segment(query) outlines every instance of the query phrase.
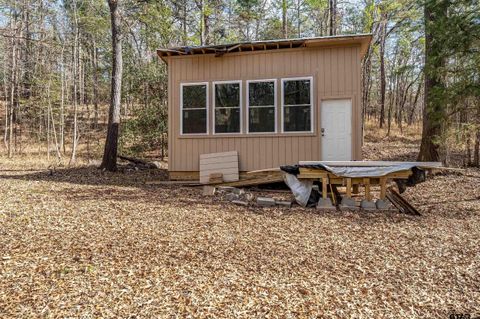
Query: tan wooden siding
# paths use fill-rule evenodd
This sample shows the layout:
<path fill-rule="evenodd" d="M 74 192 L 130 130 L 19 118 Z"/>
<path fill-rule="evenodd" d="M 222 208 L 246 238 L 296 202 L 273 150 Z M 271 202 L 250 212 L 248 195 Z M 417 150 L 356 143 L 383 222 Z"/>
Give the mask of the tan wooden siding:
<path fill-rule="evenodd" d="M 321 160 L 320 109 L 321 101 L 325 99 L 348 98 L 352 100 L 352 152 L 354 159 L 361 159 L 361 147 L 360 72 L 360 46 L 339 46 L 324 48 L 307 48 L 227 54 L 220 58 L 213 55 L 181 56 L 168 58 L 169 74 L 169 171 L 199 171 L 199 154 L 238 151 L 240 172 L 297 163 L 298 161 Z M 281 133 L 281 78 L 303 77 L 312 76 L 314 86 L 313 99 L 314 133 Z M 246 134 L 246 81 L 256 79 L 277 79 L 277 122 L 279 134 Z M 213 135 L 213 98 L 212 81 L 242 80 L 242 134 Z M 180 84 L 187 82 L 209 82 L 209 134 L 200 136 L 180 136 Z"/>

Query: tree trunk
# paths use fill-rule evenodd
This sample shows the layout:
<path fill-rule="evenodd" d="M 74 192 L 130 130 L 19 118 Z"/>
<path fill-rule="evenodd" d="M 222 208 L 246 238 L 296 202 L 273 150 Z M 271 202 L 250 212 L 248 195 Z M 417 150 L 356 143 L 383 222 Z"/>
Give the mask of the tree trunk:
<path fill-rule="evenodd" d="M 69 165 L 74 165 L 76 161 L 76 154 L 78 142 L 78 89 L 77 77 L 79 76 L 77 66 L 79 63 L 79 50 L 78 27 L 78 21 L 77 12 L 76 1 L 74 0 L 74 11 L 75 29 L 75 33 L 73 51 L 73 100 L 74 110 L 73 127 L 72 150 Z"/>
<path fill-rule="evenodd" d="M 187 27 L 187 0 L 185 0 L 183 1 L 182 20 L 182 37 L 183 45 L 187 45 L 188 40 Z"/>
<path fill-rule="evenodd" d="M 475 141 L 474 148 L 473 161 L 472 165 L 476 167 L 480 167 L 480 102 L 477 109 L 477 125 Z"/>
<path fill-rule="evenodd" d="M 14 118 L 15 102 L 15 98 L 16 78 L 16 71 L 17 65 L 16 67 L 17 57 L 16 55 L 17 51 L 17 42 L 16 38 L 12 38 L 12 56 L 11 71 L 10 94 L 10 111 L 8 115 L 9 119 L 9 128 L 8 151 L 8 156 L 10 159 L 13 155 L 13 134 Z"/>
<path fill-rule="evenodd" d="M 61 81 L 61 90 L 60 111 L 60 122 L 59 126 L 60 134 L 60 143 L 59 147 L 62 152 L 65 153 L 64 135 L 65 121 L 64 111 L 65 97 L 65 76 L 66 76 L 63 71 L 60 75 Z M 64 70 L 64 45 L 62 44 L 61 56 L 60 61 L 61 59 L 61 69 Z"/>
<path fill-rule="evenodd" d="M 440 145 L 440 137 L 442 133 L 442 124 L 445 119 L 445 103 L 442 96 L 445 91 L 445 85 L 441 73 L 445 63 L 445 57 L 442 51 L 444 44 L 441 38 L 439 25 L 443 24 L 447 18 L 447 10 L 449 6 L 449 0 L 444 0 L 440 1 L 428 0 L 424 4 L 425 27 L 425 75 L 423 124 L 422 137 L 420 149 L 418 156 L 418 161 L 440 161 L 440 155 L 439 151 Z"/>
<path fill-rule="evenodd" d="M 282 26 L 283 38 L 287 39 L 288 38 L 288 34 L 287 17 L 287 0 L 282 0 Z"/>
<path fill-rule="evenodd" d="M 336 35 L 336 17 L 337 5 L 337 1 L 335 0 L 329 0 L 329 35 L 331 36 Z"/>
<path fill-rule="evenodd" d="M 119 129 L 120 120 L 121 98 L 122 68 L 122 39 L 120 31 L 120 14 L 118 6 L 118 0 L 107 0 L 110 8 L 112 36 L 112 47 L 113 51 L 112 58 L 111 100 L 108 122 L 108 127 L 104 152 L 102 163 L 100 168 L 110 171 L 117 171 L 117 153 Z"/>
<path fill-rule="evenodd" d="M 92 65 L 93 71 L 92 69 L 93 77 L 93 93 L 94 115 L 94 128 L 96 129 L 98 126 L 98 111 L 99 113 L 98 106 L 98 59 L 97 61 L 98 51 L 95 41 L 93 41 L 92 58 Z"/>
<path fill-rule="evenodd" d="M 379 125 L 381 129 L 384 126 L 385 122 L 385 103 L 386 85 L 385 62 L 385 53 L 386 31 L 386 27 L 387 19 L 385 11 L 383 9 L 382 13 L 381 28 L 380 33 L 381 31 L 381 38 L 379 51 L 380 59 L 380 114 Z"/>
<path fill-rule="evenodd" d="M 418 85 L 413 102 L 411 108 L 410 114 L 408 120 L 408 125 L 412 125 L 413 124 L 416 107 L 417 103 L 421 90 L 421 89 L 423 82 L 423 72 L 420 76 L 420 79 Z"/>

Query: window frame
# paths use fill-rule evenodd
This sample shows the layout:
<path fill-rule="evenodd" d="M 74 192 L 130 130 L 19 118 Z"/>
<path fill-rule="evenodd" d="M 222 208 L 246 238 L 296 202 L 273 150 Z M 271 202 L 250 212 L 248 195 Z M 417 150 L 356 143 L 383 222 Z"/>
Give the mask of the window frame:
<path fill-rule="evenodd" d="M 213 135 L 236 135 L 243 134 L 243 96 L 243 91 L 242 80 L 226 80 L 224 81 L 212 81 L 213 92 L 212 99 L 213 126 L 212 131 L 213 129 Z M 216 120 L 216 113 L 215 115 L 216 107 L 215 103 L 216 97 L 216 84 L 239 84 L 239 122 L 240 120 L 239 127 L 239 132 L 215 132 Z M 237 107 L 223 107 L 219 109 L 234 109 Z"/>
<path fill-rule="evenodd" d="M 247 121 L 246 128 L 246 133 L 249 134 L 256 135 L 277 134 L 278 132 L 277 107 L 278 101 L 277 94 L 278 96 L 277 85 L 277 78 L 269 79 L 247 80 L 246 83 L 246 123 Z M 249 83 L 262 83 L 265 82 L 274 82 L 274 106 L 252 106 L 252 108 L 267 108 L 274 107 L 274 131 L 270 132 L 250 132 L 249 117 L 250 112 L 249 95 Z"/>
<path fill-rule="evenodd" d="M 280 122 L 281 128 L 281 133 L 290 134 L 290 133 L 295 134 L 315 133 L 314 126 L 314 95 L 313 76 L 302 76 L 304 77 L 281 78 L 281 124 Z M 295 81 L 298 80 L 310 80 L 310 131 L 285 131 L 284 122 L 284 108 L 290 105 L 285 105 L 284 92 L 284 83 L 288 81 Z M 306 106 L 307 104 L 300 104 L 297 106 Z"/>
<path fill-rule="evenodd" d="M 209 135 L 209 82 L 187 82 L 183 83 L 180 83 L 180 136 L 202 136 Z M 183 100 L 183 87 L 188 86 L 199 86 L 201 85 L 206 85 L 206 107 L 205 105 L 206 115 L 206 132 L 204 133 L 183 133 L 183 113 L 184 109 Z M 189 108 L 185 110 L 203 110 L 204 108 Z"/>

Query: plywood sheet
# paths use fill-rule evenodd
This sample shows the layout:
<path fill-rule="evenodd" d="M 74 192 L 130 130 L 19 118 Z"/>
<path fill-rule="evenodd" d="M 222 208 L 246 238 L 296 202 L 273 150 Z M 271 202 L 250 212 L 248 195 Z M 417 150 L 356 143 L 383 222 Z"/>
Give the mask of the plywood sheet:
<path fill-rule="evenodd" d="M 209 178 L 210 174 L 217 173 L 223 174 L 223 180 L 226 182 L 231 182 L 239 180 L 238 151 L 231 151 L 229 152 L 216 153 L 202 154 L 200 156 L 200 183 L 205 184 L 209 183 Z"/>

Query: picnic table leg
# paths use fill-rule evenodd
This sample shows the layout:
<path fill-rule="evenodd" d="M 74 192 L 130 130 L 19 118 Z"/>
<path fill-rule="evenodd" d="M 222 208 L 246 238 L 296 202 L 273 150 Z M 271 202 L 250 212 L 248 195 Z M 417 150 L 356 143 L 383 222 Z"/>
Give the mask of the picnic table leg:
<path fill-rule="evenodd" d="M 347 178 L 346 181 L 346 196 L 349 198 L 351 198 L 352 194 L 352 182 L 351 178 Z"/>
<path fill-rule="evenodd" d="M 327 177 L 323 177 L 322 180 L 322 197 L 323 199 L 327 199 L 327 193 L 328 179 Z"/>

